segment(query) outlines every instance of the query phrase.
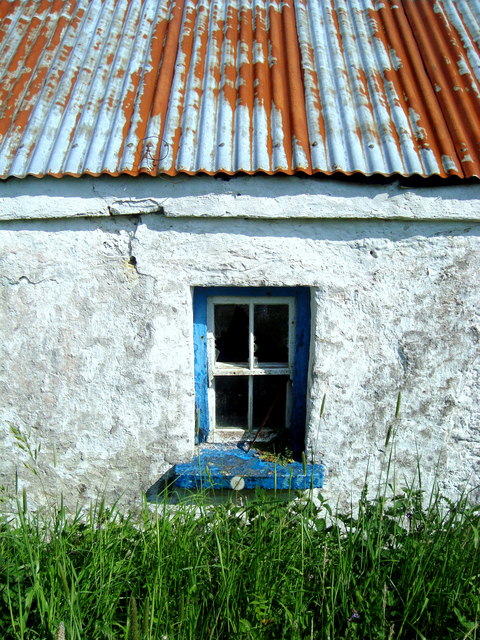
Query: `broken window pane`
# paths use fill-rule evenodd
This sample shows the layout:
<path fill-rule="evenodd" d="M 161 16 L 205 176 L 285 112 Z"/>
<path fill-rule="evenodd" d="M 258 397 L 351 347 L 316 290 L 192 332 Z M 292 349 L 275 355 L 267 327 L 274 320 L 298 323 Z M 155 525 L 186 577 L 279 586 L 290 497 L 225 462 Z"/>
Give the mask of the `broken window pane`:
<path fill-rule="evenodd" d="M 249 353 L 249 318 L 248 305 L 222 304 L 214 305 L 215 339 L 215 345 L 218 362 L 244 364 L 248 367 Z"/>
<path fill-rule="evenodd" d="M 283 363 L 288 363 L 288 332 L 289 310 L 288 305 L 276 305 L 260 304 L 254 306 L 254 324 L 255 346 L 255 356 L 258 363 L 266 363 L 270 362 Z"/>
<path fill-rule="evenodd" d="M 285 429 L 287 384 L 289 379 L 288 376 L 278 376 L 255 376 L 253 380 L 253 430 L 258 429 L 262 424 L 264 428 L 278 430 Z"/>
<path fill-rule="evenodd" d="M 248 426 L 248 377 L 244 376 L 215 376 L 216 416 L 216 424 L 217 428 L 242 428 L 246 429 Z"/>

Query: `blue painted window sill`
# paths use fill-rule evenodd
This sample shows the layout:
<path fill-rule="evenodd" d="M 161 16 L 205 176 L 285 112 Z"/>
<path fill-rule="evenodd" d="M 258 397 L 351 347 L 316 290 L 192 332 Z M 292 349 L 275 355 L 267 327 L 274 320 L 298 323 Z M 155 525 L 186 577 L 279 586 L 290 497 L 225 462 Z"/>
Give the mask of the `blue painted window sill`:
<path fill-rule="evenodd" d="M 253 450 L 247 451 L 229 446 L 213 445 L 208 447 L 200 449 L 191 462 L 175 465 L 173 486 L 185 489 L 251 489 L 260 488 L 268 490 L 304 490 L 323 487 L 324 469 L 320 464 L 303 464 L 298 461 L 283 465 L 262 459 L 257 451 Z"/>

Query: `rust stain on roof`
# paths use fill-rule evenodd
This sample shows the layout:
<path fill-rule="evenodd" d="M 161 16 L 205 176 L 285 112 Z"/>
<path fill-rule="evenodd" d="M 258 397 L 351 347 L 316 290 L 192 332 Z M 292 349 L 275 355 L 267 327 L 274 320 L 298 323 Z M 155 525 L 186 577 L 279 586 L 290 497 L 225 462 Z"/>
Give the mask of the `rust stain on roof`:
<path fill-rule="evenodd" d="M 0 3 L 0 177 L 35 175 L 159 174 L 236 172 L 335 173 L 480 176 L 480 0 L 13 0 Z"/>

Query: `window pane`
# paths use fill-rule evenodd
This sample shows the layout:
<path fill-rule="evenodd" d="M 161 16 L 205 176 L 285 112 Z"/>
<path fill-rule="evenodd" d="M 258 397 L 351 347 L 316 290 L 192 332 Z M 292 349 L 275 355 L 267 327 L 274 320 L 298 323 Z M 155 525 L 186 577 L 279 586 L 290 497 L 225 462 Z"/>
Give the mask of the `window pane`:
<path fill-rule="evenodd" d="M 253 430 L 258 429 L 267 418 L 263 428 L 270 429 L 280 430 L 285 428 L 286 400 L 286 396 L 288 376 L 280 376 L 273 375 L 269 376 L 255 376 L 253 380 Z"/>
<path fill-rule="evenodd" d="M 223 304 L 214 306 L 215 338 L 215 346 L 217 353 L 217 362 L 240 363 L 248 363 L 249 357 L 249 322 L 248 305 Z"/>
<path fill-rule="evenodd" d="M 254 314 L 255 356 L 258 362 L 268 363 L 267 362 L 288 363 L 288 331 L 289 309 L 288 305 L 254 305 Z"/>
<path fill-rule="evenodd" d="M 215 376 L 216 422 L 216 428 L 242 428 L 246 429 L 248 425 L 248 377 L 244 376 Z"/>

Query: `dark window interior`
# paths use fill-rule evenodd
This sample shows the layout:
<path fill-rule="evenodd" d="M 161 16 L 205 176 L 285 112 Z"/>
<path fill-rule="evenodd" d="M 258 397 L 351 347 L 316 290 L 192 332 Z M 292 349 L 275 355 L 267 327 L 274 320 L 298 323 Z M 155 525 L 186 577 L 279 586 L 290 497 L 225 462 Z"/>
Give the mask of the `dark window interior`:
<path fill-rule="evenodd" d="M 248 377 L 244 376 L 216 376 L 215 381 L 216 403 L 215 407 L 216 419 L 216 426 L 220 428 L 241 428 L 246 429 L 248 426 Z"/>
<path fill-rule="evenodd" d="M 257 429 L 261 428 L 280 430 L 285 428 L 286 404 L 286 395 L 288 380 L 288 376 L 255 376 L 253 382 L 253 429 Z"/>
<path fill-rule="evenodd" d="M 249 320 L 248 305 L 223 304 L 219 304 L 214 307 L 215 318 L 215 344 L 217 352 L 217 361 L 228 363 L 248 363 L 249 355 L 249 344 L 248 340 L 249 332 Z"/>
<path fill-rule="evenodd" d="M 258 362 L 269 363 L 267 362 L 288 363 L 288 322 L 289 312 L 288 305 L 270 305 L 260 304 L 254 306 L 254 325 L 255 347 L 255 356 Z"/>

